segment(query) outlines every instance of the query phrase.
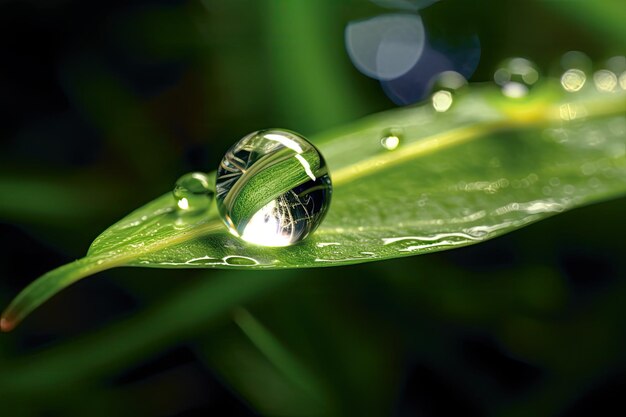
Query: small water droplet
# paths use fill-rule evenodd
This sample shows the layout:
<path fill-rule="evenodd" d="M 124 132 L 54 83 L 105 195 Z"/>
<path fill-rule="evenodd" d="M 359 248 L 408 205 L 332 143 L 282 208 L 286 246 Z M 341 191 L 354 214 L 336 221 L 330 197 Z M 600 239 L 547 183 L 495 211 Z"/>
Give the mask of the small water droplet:
<path fill-rule="evenodd" d="M 521 98 L 526 96 L 530 90 L 539 80 L 540 74 L 535 64 L 525 58 L 515 57 L 502 62 L 494 74 L 494 81 L 500 86 L 504 95 L 511 98 Z"/>
<path fill-rule="evenodd" d="M 445 112 L 451 108 L 453 101 L 453 97 L 451 92 L 446 90 L 440 90 L 435 92 L 432 96 L 432 104 L 434 109 L 438 112 Z"/>
<path fill-rule="evenodd" d="M 586 74 L 582 70 L 576 69 L 569 69 L 562 74 L 561 80 L 561 84 L 567 92 L 575 92 L 580 91 L 585 84 L 586 80 Z"/>
<path fill-rule="evenodd" d="M 287 246 L 301 241 L 316 229 L 322 221 L 329 207 L 332 190 L 331 181 L 324 159 L 316 148 L 303 137 L 295 132 L 279 129 L 269 129 L 251 133 L 233 145 L 224 156 L 217 171 L 216 188 L 216 200 L 218 209 L 222 219 L 232 234 L 248 242 L 265 246 Z"/>
<path fill-rule="evenodd" d="M 400 144 L 403 137 L 403 130 L 400 128 L 391 128 L 384 131 L 381 137 L 380 142 L 381 146 L 386 149 L 391 151 L 396 149 Z"/>
<path fill-rule="evenodd" d="M 455 99 L 454 95 L 464 88 L 467 84 L 467 80 L 460 74 L 454 71 L 445 71 L 438 75 L 433 85 L 432 89 L 434 92 L 431 97 L 433 108 L 438 112 L 445 112 L 451 108 Z"/>
<path fill-rule="evenodd" d="M 611 71 L 605 69 L 595 72 L 593 77 L 595 85 L 597 90 L 601 92 L 605 92 L 609 93 L 615 91 L 617 86 L 618 82 L 617 76 Z"/>
<path fill-rule="evenodd" d="M 207 210 L 214 195 L 214 191 L 208 175 L 200 172 L 192 172 L 183 175 L 176 182 L 173 192 L 174 198 L 176 199 L 179 210 L 186 213 L 198 213 Z"/>
<path fill-rule="evenodd" d="M 233 255 L 231 256 L 227 256 L 223 258 L 223 262 L 228 265 L 239 266 L 252 266 L 259 265 L 259 263 L 256 259 L 248 257 L 242 256 L 237 256 Z"/>

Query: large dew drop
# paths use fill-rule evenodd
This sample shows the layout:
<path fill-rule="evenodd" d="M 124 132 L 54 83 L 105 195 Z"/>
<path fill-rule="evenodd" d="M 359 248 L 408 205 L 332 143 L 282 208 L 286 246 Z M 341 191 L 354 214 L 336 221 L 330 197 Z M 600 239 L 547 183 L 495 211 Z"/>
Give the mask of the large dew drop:
<path fill-rule="evenodd" d="M 223 158 L 217 171 L 216 186 L 216 201 L 220 215 L 232 234 L 250 243 L 266 246 L 288 246 L 303 240 L 317 228 L 325 216 L 330 203 L 332 189 L 330 177 L 324 160 L 318 150 L 302 136 L 290 131 L 278 129 L 270 129 L 255 132 L 248 135 L 231 147 Z"/>

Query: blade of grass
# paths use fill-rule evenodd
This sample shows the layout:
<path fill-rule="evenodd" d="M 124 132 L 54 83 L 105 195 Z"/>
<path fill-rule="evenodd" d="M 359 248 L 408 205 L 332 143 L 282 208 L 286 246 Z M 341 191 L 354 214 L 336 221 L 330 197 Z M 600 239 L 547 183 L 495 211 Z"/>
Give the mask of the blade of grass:
<path fill-rule="evenodd" d="M 242 331 L 264 356 L 295 385 L 296 385 L 320 401 L 326 403 L 330 403 L 329 396 L 318 377 L 302 363 L 267 329 L 253 316 L 245 308 L 236 308 L 233 314 L 233 319 Z"/>
<path fill-rule="evenodd" d="M 194 284 L 174 295 L 169 300 L 142 313 L 90 334 L 35 354 L 13 359 L 5 364 L 4 371 L 0 376 L 0 391 L 5 395 L 47 395 L 61 385 L 72 384 L 106 375 L 111 376 L 136 360 L 156 352 L 161 348 L 178 340 L 190 338 L 211 326 L 215 321 L 225 317 L 236 306 L 244 305 L 253 299 L 293 280 L 296 274 L 285 271 L 274 271 L 270 273 L 258 272 L 252 275 L 234 272 L 220 274 Z"/>

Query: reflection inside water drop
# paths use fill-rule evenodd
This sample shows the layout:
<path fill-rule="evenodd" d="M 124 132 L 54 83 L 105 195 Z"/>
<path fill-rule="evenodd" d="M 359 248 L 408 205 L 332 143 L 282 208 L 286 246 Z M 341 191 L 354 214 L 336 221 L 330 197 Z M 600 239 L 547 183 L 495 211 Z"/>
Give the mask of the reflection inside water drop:
<path fill-rule="evenodd" d="M 226 154 L 222 160 L 217 172 L 216 185 L 216 201 L 220 216 L 232 234 L 248 242 L 265 246 L 288 246 L 303 240 L 319 226 L 328 209 L 332 190 L 330 177 L 324 159 L 316 148 L 303 137 L 294 132 L 280 129 L 270 129 L 255 132 L 238 141 Z"/>
<path fill-rule="evenodd" d="M 177 206 L 181 212 L 196 213 L 207 210 L 214 195 L 214 191 L 208 175 L 200 172 L 193 172 L 182 175 L 177 181 L 172 193 L 177 202 Z"/>
<path fill-rule="evenodd" d="M 625 71 L 626 71 L 626 57 L 624 56 L 616 56 L 609 58 L 606 63 L 606 65 L 607 69 L 616 74 L 620 74 Z"/>

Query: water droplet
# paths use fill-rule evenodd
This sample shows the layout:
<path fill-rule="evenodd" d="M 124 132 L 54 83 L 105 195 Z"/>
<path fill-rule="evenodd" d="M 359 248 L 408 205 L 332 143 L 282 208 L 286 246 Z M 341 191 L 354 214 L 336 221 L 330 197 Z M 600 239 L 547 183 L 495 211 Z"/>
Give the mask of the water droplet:
<path fill-rule="evenodd" d="M 382 147 L 388 150 L 394 150 L 399 146 L 403 136 L 403 130 L 399 128 L 392 128 L 385 131 L 381 137 L 380 142 Z"/>
<path fill-rule="evenodd" d="M 494 81 L 501 86 L 503 95 L 512 98 L 520 98 L 526 96 L 532 87 L 538 82 L 540 75 L 538 70 L 534 63 L 524 58 L 516 57 L 504 61 L 494 73 Z"/>
<path fill-rule="evenodd" d="M 248 257 L 231 255 L 232 256 L 227 256 L 223 258 L 223 262 L 228 265 L 239 266 L 255 266 L 260 264 L 256 259 Z"/>
<path fill-rule="evenodd" d="M 216 190 L 216 201 L 220 215 L 232 234 L 248 242 L 265 246 L 287 246 L 301 241 L 316 229 L 323 219 L 329 206 L 332 189 L 330 177 L 324 159 L 316 148 L 303 137 L 296 133 L 280 129 L 269 129 L 251 133 L 233 145 L 224 156 L 217 171 Z"/>
<path fill-rule="evenodd" d="M 582 70 L 576 69 L 569 69 L 562 74 L 561 80 L 561 84 L 567 92 L 576 92 L 581 90 L 584 85 L 586 81 L 586 74 Z"/>
<path fill-rule="evenodd" d="M 611 92 L 615 91 L 618 81 L 617 76 L 611 71 L 605 69 L 595 72 L 593 77 L 595 85 L 598 91 L 603 92 Z"/>
<path fill-rule="evenodd" d="M 200 172 L 192 172 L 182 175 L 177 181 L 173 193 L 180 211 L 192 213 L 197 213 L 201 211 L 207 210 L 214 194 L 214 190 L 212 187 L 209 176 Z"/>
<path fill-rule="evenodd" d="M 432 104 L 434 109 L 438 112 L 445 112 L 451 108 L 453 101 L 453 97 L 451 92 L 446 90 L 440 90 L 435 92 L 432 96 Z"/>
<path fill-rule="evenodd" d="M 455 71 L 444 71 L 437 76 L 433 85 L 432 89 L 434 92 L 431 98 L 433 108 L 438 112 L 445 112 L 450 109 L 454 101 L 454 96 L 467 85 L 467 80 L 459 73 Z"/>

